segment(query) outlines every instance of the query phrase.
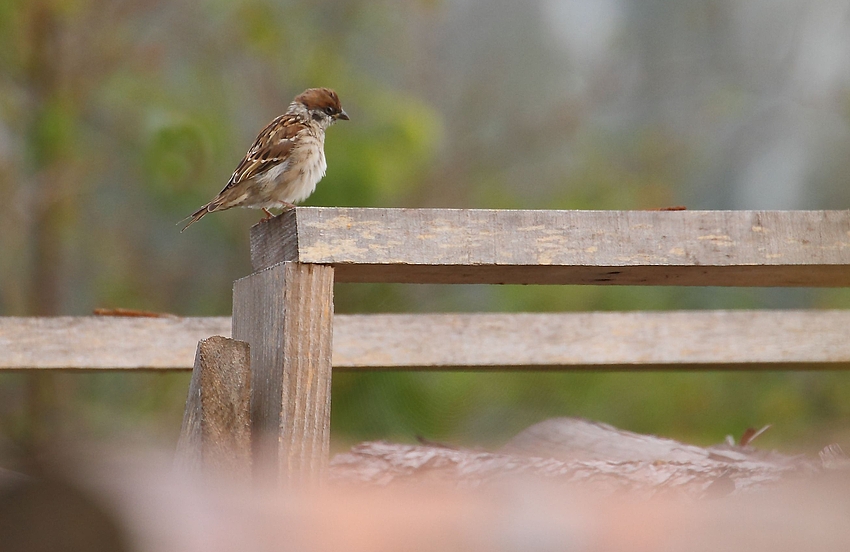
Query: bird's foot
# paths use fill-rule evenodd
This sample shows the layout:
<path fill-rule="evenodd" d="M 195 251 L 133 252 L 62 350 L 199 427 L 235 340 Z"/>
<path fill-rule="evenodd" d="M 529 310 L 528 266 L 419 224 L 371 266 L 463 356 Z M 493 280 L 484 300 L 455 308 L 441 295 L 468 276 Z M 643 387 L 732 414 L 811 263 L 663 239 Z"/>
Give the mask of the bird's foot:
<path fill-rule="evenodd" d="M 283 202 L 284 207 L 283 208 L 284 211 L 289 211 L 287 210 L 295 209 L 296 207 L 294 204 L 286 202 Z"/>
<path fill-rule="evenodd" d="M 265 214 L 266 215 L 262 220 L 262 221 L 266 221 L 273 217 L 274 215 L 267 209 L 263 207 L 262 210 Z"/>

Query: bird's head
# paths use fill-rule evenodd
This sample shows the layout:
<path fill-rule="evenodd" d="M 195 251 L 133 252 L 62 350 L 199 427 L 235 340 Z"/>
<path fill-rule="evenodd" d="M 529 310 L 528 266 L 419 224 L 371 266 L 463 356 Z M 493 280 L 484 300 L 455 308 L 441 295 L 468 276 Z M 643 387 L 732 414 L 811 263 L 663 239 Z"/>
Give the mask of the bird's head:
<path fill-rule="evenodd" d="M 333 90 L 326 88 L 310 88 L 301 93 L 293 100 L 293 104 L 301 106 L 307 111 L 307 116 L 325 129 L 338 120 L 349 120 L 349 116 L 342 107 L 338 95 Z"/>

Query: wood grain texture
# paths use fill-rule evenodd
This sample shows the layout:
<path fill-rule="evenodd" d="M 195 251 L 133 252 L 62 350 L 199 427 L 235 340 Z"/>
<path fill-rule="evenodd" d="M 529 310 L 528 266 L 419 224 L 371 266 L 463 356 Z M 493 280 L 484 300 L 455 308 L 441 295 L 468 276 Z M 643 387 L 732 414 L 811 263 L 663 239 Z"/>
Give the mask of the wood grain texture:
<path fill-rule="evenodd" d="M 300 207 L 251 228 L 252 264 L 258 270 L 282 261 L 334 265 L 337 282 L 585 284 L 761 286 L 850 286 L 850 211 L 545 211 L 325 208 Z"/>
<path fill-rule="evenodd" d="M 333 322 L 333 367 L 340 370 L 409 369 L 612 369 L 629 370 L 652 369 L 850 369 L 850 311 L 828 310 L 771 311 L 704 311 L 511 314 L 336 315 Z M 197 340 L 213 334 L 229 334 L 231 318 L 137 319 L 86 317 L 39 318 L 0 318 L 0 369 L 192 369 Z"/>
<path fill-rule="evenodd" d="M 735 463 L 748 462 L 765 467 L 815 467 L 821 462 L 796 456 L 786 456 L 776 452 L 769 456 L 754 448 L 735 445 L 722 444 L 706 447 L 696 446 L 657 436 L 640 434 L 616 428 L 608 424 L 581 418 L 558 417 L 544 420 L 522 430 L 498 450 L 503 453 L 568 461 L 572 460 L 614 462 L 630 462 L 635 461 L 700 465 L 705 462 L 718 462 Z"/>
<path fill-rule="evenodd" d="M 850 311 L 747 311 L 609 312 L 584 313 L 532 314 L 338 315 L 335 322 L 333 362 L 335 369 L 478 369 L 483 370 L 527 368 L 568 370 L 573 369 L 643 370 L 740 369 L 755 370 L 850 369 Z"/>
<path fill-rule="evenodd" d="M 495 452 L 438 446 L 420 446 L 382 442 L 367 442 L 356 445 L 349 452 L 336 455 L 331 462 L 331 477 L 337 481 L 375 484 L 385 488 L 397 484 L 409 487 L 412 482 L 451 482 L 467 488 L 478 488 L 489 483 L 504 483 L 511 475 L 532 476 L 553 485 L 561 481 L 574 485 L 584 485 L 598 497 L 624 491 L 639 492 L 646 498 L 657 494 L 669 497 L 678 494 L 695 498 L 717 498 L 726 494 L 763 491 L 767 487 L 821 471 L 822 463 L 817 460 L 742 447 L 719 445 L 705 448 L 659 437 L 621 430 L 606 424 L 574 418 L 553 418 L 532 426 L 513 438 L 506 446 Z"/>
<path fill-rule="evenodd" d="M 185 409 L 183 423 L 177 449 L 177 465 L 185 470 L 209 472 L 231 480 L 247 481 L 251 478 L 250 371 L 250 354 L 248 343 L 218 336 L 199 341 Z"/>
<path fill-rule="evenodd" d="M 0 369 L 143 369 L 192 369 L 198 341 L 216 335 L 229 336 L 231 331 L 231 317 L 151 318 L 136 318 L 87 316 L 83 317 L 0 317 Z"/>
<path fill-rule="evenodd" d="M 333 267 L 284 262 L 239 280 L 234 285 L 233 336 L 251 344 L 251 363 L 253 387 L 252 402 L 252 420 L 255 433 L 255 464 L 262 470 L 269 469 L 284 482 L 292 484 L 310 483 L 321 479 L 327 462 L 329 447 L 330 403 L 333 306 Z"/>

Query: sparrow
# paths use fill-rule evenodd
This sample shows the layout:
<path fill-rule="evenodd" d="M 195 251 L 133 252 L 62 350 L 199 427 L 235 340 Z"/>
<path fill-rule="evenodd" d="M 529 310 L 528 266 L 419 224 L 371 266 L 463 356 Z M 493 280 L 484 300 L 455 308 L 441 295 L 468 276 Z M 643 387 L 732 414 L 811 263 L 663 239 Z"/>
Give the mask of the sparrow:
<path fill-rule="evenodd" d="M 333 90 L 326 88 L 310 88 L 295 97 L 284 114 L 277 117 L 262 130 L 245 156 L 236 168 L 227 184 L 215 198 L 184 219 L 191 219 L 181 232 L 202 218 L 208 213 L 239 207 L 262 209 L 266 216 L 263 221 L 273 216 L 269 208 L 293 208 L 295 203 L 302 201 L 312 194 L 317 184 L 325 174 L 327 166 L 324 150 L 325 130 L 338 120 L 349 120 L 349 116 L 342 107 L 338 95 Z"/>

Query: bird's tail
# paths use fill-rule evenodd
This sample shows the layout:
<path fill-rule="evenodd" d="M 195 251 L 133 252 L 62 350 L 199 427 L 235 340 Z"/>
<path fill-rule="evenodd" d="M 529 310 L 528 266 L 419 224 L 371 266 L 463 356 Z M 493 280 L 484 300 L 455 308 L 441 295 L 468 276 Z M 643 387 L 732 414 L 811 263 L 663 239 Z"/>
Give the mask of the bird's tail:
<path fill-rule="evenodd" d="M 182 228 L 181 233 L 183 232 L 190 226 L 205 216 L 205 215 L 213 210 L 212 203 L 210 203 L 203 206 L 193 213 L 180 221 L 176 224 L 179 224 L 189 219 L 189 222 Z"/>

